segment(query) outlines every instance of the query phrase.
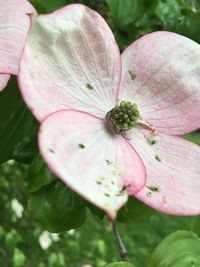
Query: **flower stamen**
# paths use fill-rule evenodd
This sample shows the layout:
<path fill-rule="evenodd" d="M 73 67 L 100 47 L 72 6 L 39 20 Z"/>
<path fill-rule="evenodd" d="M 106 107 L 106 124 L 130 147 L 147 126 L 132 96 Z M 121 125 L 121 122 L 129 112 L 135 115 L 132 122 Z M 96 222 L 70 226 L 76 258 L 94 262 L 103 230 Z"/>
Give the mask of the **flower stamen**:
<path fill-rule="evenodd" d="M 140 125 L 143 126 L 148 129 L 151 130 L 154 136 L 158 135 L 158 131 L 155 127 L 145 120 L 141 119 L 140 119 L 136 122 Z"/>
<path fill-rule="evenodd" d="M 117 105 L 110 111 L 106 114 L 106 119 L 111 121 L 117 133 L 119 133 L 130 130 L 131 129 L 135 126 L 140 117 L 140 115 L 136 104 L 126 101 L 121 101 L 119 105 Z"/>
<path fill-rule="evenodd" d="M 128 101 L 121 101 L 119 105 L 117 105 L 106 114 L 106 119 L 110 121 L 116 132 L 116 133 L 124 135 L 123 134 L 123 133 L 131 129 L 137 125 L 139 125 L 147 129 L 152 131 L 152 133 L 154 136 L 158 135 L 158 130 L 152 125 L 147 121 L 141 118 L 137 105 Z"/>

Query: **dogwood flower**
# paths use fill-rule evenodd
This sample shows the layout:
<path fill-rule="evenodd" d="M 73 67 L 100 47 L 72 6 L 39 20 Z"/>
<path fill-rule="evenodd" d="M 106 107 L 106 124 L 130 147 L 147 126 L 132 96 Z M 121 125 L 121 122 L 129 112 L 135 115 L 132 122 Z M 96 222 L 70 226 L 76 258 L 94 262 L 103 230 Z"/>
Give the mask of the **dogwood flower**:
<path fill-rule="evenodd" d="M 11 74 L 17 75 L 18 73 L 19 61 L 25 41 L 30 25 L 30 20 L 28 14 L 36 14 L 35 10 L 29 2 L 25 0 L 0 0 L 0 51 L 0 91 L 2 91 L 6 86 Z"/>
<path fill-rule="evenodd" d="M 51 14 L 32 17 L 32 27 L 22 57 L 19 78 L 19 83 L 23 97 L 32 112 L 41 123 L 39 135 L 39 148 L 44 159 L 53 172 L 71 188 L 86 199 L 105 211 L 111 219 L 115 219 L 117 211 L 127 201 L 128 195 L 134 196 L 153 208 L 165 213 L 180 215 L 192 215 L 200 213 L 200 147 L 177 136 L 196 130 L 200 125 L 200 46 L 188 38 L 169 32 L 155 32 L 144 36 L 131 44 L 121 55 L 112 33 L 105 21 L 99 14 L 83 5 L 74 4 L 65 7 Z"/>

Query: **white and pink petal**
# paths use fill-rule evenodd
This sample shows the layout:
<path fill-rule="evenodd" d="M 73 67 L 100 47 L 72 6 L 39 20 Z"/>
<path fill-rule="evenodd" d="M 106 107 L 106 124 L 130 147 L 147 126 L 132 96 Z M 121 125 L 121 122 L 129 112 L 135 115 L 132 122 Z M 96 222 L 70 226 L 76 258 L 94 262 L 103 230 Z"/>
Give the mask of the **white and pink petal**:
<path fill-rule="evenodd" d="M 19 66 L 19 62 L 25 42 L 30 26 L 30 21 L 29 14 L 36 14 L 36 12 L 32 5 L 26 0 L 0 0 L 0 8 L 1 6 L 0 15 L 0 73 L 18 74 Z"/>
<path fill-rule="evenodd" d="M 135 196 L 139 199 L 150 206 L 161 212 L 176 215 L 195 215 L 200 214 L 200 155 L 200 146 L 197 145 L 178 137 L 163 135 L 154 136 L 147 130 L 137 129 L 135 128 L 131 133 L 131 143 L 140 155 L 145 165 L 147 173 L 147 180 L 146 184 L 140 192 Z"/>
<path fill-rule="evenodd" d="M 116 216 L 117 210 L 121 208 L 127 200 L 129 194 L 135 195 L 144 185 L 146 177 L 146 172 L 142 161 L 137 153 L 125 139 L 119 135 L 113 136 L 105 126 L 105 121 L 91 115 L 78 111 L 66 110 L 56 112 L 46 117 L 41 126 L 39 134 L 39 146 L 41 154 L 51 170 L 68 186 L 87 200 L 105 211 L 113 221 Z"/>
<path fill-rule="evenodd" d="M 146 35 L 136 41 L 127 48 L 122 55 L 122 78 L 119 99 L 126 100 L 137 103 L 142 118 L 146 120 L 157 128 L 160 133 L 172 135 L 182 135 L 195 130 L 200 127 L 200 45 L 187 38 L 177 34 L 169 32 L 156 32 Z"/>
<path fill-rule="evenodd" d="M 21 67 L 19 77 L 19 84 L 25 101 L 38 119 L 41 120 L 49 114 L 55 111 L 70 108 L 91 113 L 100 117 L 104 117 L 107 111 L 111 109 L 116 103 L 116 98 L 121 72 L 121 66 L 119 49 L 112 33 L 105 21 L 99 14 L 84 5 L 78 4 L 71 4 L 49 15 L 43 15 L 33 18 L 32 24 L 32 28 L 25 47 L 21 62 Z"/>

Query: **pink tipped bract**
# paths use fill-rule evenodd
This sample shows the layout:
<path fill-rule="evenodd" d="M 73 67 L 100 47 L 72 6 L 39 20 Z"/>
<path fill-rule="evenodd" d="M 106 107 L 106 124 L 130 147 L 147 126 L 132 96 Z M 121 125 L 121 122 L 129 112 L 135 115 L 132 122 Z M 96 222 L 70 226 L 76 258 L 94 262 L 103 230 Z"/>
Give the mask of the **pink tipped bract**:
<path fill-rule="evenodd" d="M 178 34 L 167 32 L 157 32 L 146 35 L 136 41 L 126 49 L 121 57 L 113 35 L 103 18 L 94 11 L 82 5 L 74 4 L 61 9 L 51 14 L 33 18 L 31 30 L 23 53 L 18 81 L 25 101 L 41 124 L 39 136 L 39 145 L 42 156 L 54 173 L 59 177 L 72 189 L 97 206 L 107 212 L 111 219 L 115 219 L 117 210 L 126 202 L 128 195 L 133 195 L 150 206 L 162 212 L 179 215 L 191 215 L 200 214 L 200 147 L 175 136 L 193 131 L 200 127 L 200 46 L 191 40 Z M 125 137 L 110 130 L 105 119 L 106 114 L 121 101 L 128 101 L 137 104 L 142 123 L 137 123 L 135 127 L 127 132 Z"/>
<path fill-rule="evenodd" d="M 5 75 L 2 79 L 1 74 L 12 74 L 17 75 L 19 68 L 19 62 L 25 42 L 30 26 L 30 20 L 29 15 L 36 14 L 36 12 L 32 5 L 26 0 L 0 0 L 0 59 L 0 80 L 5 79 Z M 4 88 L 2 85 L 2 82 L 0 82 L 0 90 L 3 90 L 7 83 L 4 84 Z"/>

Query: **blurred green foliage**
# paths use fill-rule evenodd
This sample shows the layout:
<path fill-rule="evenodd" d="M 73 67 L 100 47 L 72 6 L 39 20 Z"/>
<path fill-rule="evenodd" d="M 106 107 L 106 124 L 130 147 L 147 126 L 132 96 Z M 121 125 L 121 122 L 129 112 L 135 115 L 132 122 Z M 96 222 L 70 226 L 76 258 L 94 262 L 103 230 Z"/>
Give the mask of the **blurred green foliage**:
<path fill-rule="evenodd" d="M 200 241 L 199 237 L 195 234 L 191 232 L 185 231 L 178 231 L 176 232 L 171 234 L 164 239 L 158 246 L 153 253 L 153 254 L 150 260 L 148 267 L 190 267 L 200 266 Z"/>
<path fill-rule="evenodd" d="M 41 189 L 34 193 L 29 197 L 28 206 L 33 218 L 38 221 L 42 223 L 45 229 L 51 232 L 57 232 L 69 230 L 73 228 L 76 228 L 83 224 L 86 218 L 84 202 L 73 192 L 66 187 L 67 186 L 58 180 L 47 185 L 42 187 Z"/>
<path fill-rule="evenodd" d="M 44 230 L 43 225 L 35 222 L 27 208 L 27 199 L 29 198 L 28 187 L 28 166 L 15 162 L 11 161 L 0 166 L 0 257 L 1 267 L 16 267 L 13 262 L 19 256 L 15 256 L 17 253 L 24 263 L 19 267 L 80 267 L 84 264 L 90 264 L 94 267 L 101 267 L 111 262 L 120 261 L 120 258 L 116 241 L 113 235 L 111 226 L 105 217 L 102 221 L 95 216 L 93 216 L 88 209 L 85 221 L 80 228 L 68 232 L 64 231 L 59 234 L 59 240 L 54 242 L 52 238 L 52 243 L 45 251 L 40 247 L 38 239 Z M 157 245 L 165 236 L 178 229 L 200 231 L 200 224 L 199 217 L 178 217 L 161 214 L 155 212 L 146 222 L 130 224 L 118 223 L 117 225 L 129 252 L 130 261 L 138 267 L 146 267 L 152 252 Z M 18 218 L 12 207 L 12 200 L 17 198 L 24 208 L 22 218 Z M 37 206 L 38 210 L 40 210 L 40 206 Z M 25 261 L 24 257 L 19 255 L 25 255 Z"/>
<path fill-rule="evenodd" d="M 163 24 L 165 30 L 177 32 L 198 42 L 200 42 L 200 34 L 199 30 L 200 20 L 200 4 L 198 0 L 197 1 L 189 0 L 169 0 L 167 1 L 159 1 L 159 5 L 156 8 L 156 13 L 157 15 L 161 20 Z"/>
<path fill-rule="evenodd" d="M 107 3 L 110 9 L 111 14 L 114 22 L 116 26 L 120 29 L 122 29 L 126 27 L 128 25 L 132 23 L 138 19 L 142 14 L 145 10 L 145 2 L 142 0 L 132 0 L 128 1 L 120 0 L 106 0 Z"/>
<path fill-rule="evenodd" d="M 37 146 L 37 138 L 38 124 L 24 104 L 17 87 L 16 79 L 12 78 L 7 89 L 0 93 L 0 164 L 10 159 L 16 159 L 0 166 L 0 262 L 2 267 L 80 267 L 84 264 L 91 264 L 96 267 L 100 267 L 116 260 L 120 260 L 117 246 L 112 233 L 110 224 L 104 216 L 103 212 L 78 197 L 57 179 L 46 166 L 40 157 Z M 196 0 L 101 0 L 94 1 L 86 0 L 77 1 L 69 0 L 30 0 L 37 10 L 39 14 L 51 12 L 67 4 L 76 3 L 83 3 L 94 9 L 104 17 L 113 31 L 121 51 L 137 38 L 149 32 L 161 30 L 173 31 L 188 37 L 200 43 L 200 2 Z M 138 267 L 146 267 L 151 254 L 156 245 L 161 241 L 163 237 L 178 229 L 191 230 L 200 235 L 200 217 L 191 217 L 185 218 L 162 215 L 154 211 L 132 198 L 119 213 L 118 221 L 119 227 L 129 252 L 131 262 Z M 51 245 L 43 251 L 38 241 L 44 229 L 54 232 L 62 231 L 59 235 L 59 240 L 55 241 L 50 234 Z M 24 208 L 22 219 L 15 213 L 11 202 L 16 199 L 21 203 Z M 200 133 L 196 132 L 183 137 L 200 145 Z M 151 264 L 157 252 L 171 237 L 164 240 L 152 256 Z M 106 266 L 120 266 L 115 263 Z M 190 266 L 182 263 L 176 266 Z M 193 240 L 198 238 L 191 234 Z M 66 232 L 73 228 L 77 230 Z M 41 223 L 36 223 L 35 219 Z"/>
<path fill-rule="evenodd" d="M 123 262 L 114 262 L 116 263 L 111 263 L 105 266 L 106 267 L 134 267 L 136 266 L 129 263 Z"/>

